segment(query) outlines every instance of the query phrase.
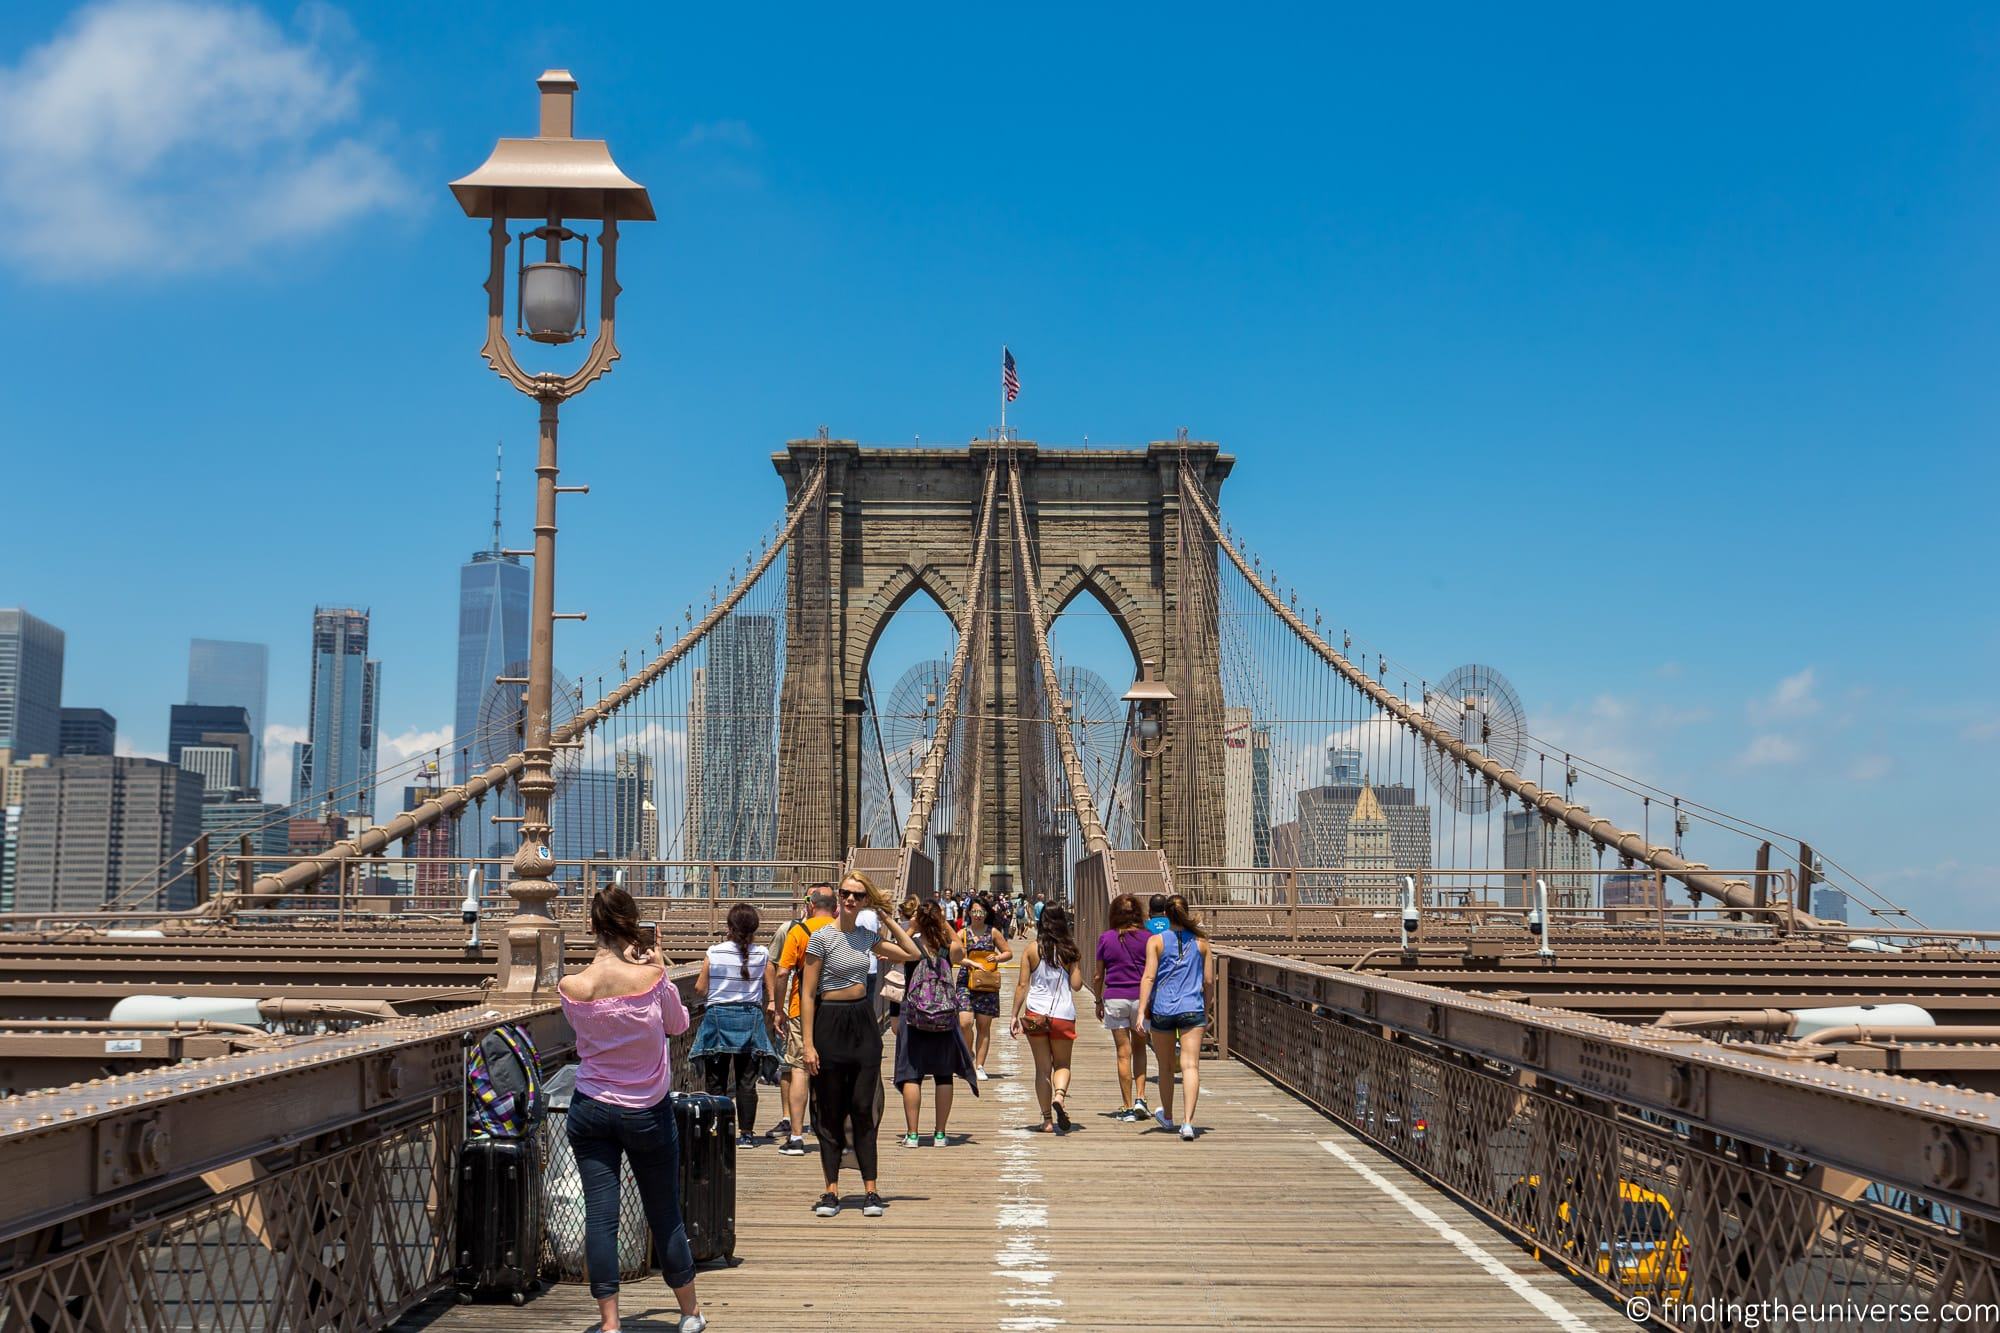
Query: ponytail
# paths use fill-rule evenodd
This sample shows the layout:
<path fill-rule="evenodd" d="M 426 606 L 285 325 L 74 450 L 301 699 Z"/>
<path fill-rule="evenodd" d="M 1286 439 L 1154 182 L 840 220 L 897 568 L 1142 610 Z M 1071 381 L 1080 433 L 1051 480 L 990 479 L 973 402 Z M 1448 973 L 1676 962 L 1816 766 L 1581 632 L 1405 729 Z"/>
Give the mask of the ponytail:
<path fill-rule="evenodd" d="M 750 980 L 749 960 L 751 944 L 761 925 L 760 917 L 755 908 L 746 902 L 739 902 L 730 909 L 726 919 L 727 932 L 729 941 L 737 945 L 741 957 L 740 976 L 742 980 Z"/>

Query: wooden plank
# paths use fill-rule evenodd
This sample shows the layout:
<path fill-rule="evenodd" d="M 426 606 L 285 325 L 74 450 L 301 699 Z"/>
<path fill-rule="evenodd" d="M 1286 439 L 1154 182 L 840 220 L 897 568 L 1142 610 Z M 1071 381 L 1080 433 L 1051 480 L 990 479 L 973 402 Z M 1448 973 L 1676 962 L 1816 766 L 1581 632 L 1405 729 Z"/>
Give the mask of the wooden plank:
<path fill-rule="evenodd" d="M 997 1033 L 983 1095 L 956 1094 L 946 1149 L 900 1147 L 904 1115 L 890 1087 L 879 1164 L 887 1216 L 863 1218 L 852 1160 L 841 1181 L 849 1207 L 832 1220 L 809 1213 L 822 1185 L 818 1157 L 784 1158 L 767 1145 L 739 1155 L 739 1265 L 701 1273 L 696 1286 L 715 1330 L 986 1329 L 1443 1329 L 1462 1325 L 1491 1330 L 1630 1329 L 1620 1310 L 1535 1260 L 1490 1226 L 1250 1070 L 1225 1060 L 1204 1062 L 1196 1142 L 1106 1118 L 1119 1104 L 1112 1041 L 1085 1011 L 1069 1105 L 1079 1129 L 1064 1138 L 1039 1134 L 1030 1049 Z M 501 1328 L 526 1333 L 591 1327 L 596 1313 L 585 1286 L 558 1286 L 518 1310 L 433 1301 L 394 1326 L 403 1333 Z M 1574 1323 L 1553 1319 L 1322 1144 L 1332 1142 L 1551 1301 Z M 633 1330 L 673 1328 L 676 1305 L 656 1276 L 625 1287 L 625 1325 Z M 777 1118 L 774 1097 L 760 1100 L 761 1128 Z M 926 1137 L 934 1124 L 928 1087 L 920 1121 Z"/>

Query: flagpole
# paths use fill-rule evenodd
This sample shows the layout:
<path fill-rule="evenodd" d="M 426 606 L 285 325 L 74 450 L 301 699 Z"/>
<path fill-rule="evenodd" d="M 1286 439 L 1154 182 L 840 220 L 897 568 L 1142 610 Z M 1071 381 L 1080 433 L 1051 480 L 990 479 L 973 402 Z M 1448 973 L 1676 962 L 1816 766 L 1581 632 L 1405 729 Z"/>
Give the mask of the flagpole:
<path fill-rule="evenodd" d="M 1006 437 L 1006 416 L 1007 398 L 1004 368 L 1007 349 L 1003 343 L 1003 371 L 1000 410 L 1000 435 L 1003 442 Z"/>

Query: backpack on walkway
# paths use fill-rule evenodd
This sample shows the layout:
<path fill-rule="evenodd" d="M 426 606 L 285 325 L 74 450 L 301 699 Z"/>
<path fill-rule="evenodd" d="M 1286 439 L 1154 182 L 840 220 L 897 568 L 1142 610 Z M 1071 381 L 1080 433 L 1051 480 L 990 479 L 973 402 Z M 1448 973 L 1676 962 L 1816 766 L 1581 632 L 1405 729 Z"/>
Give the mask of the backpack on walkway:
<path fill-rule="evenodd" d="M 956 1030 L 958 1010 L 957 997 L 948 954 L 928 952 L 912 967 L 901 1009 L 908 1026 L 919 1031 L 941 1032 Z"/>
<path fill-rule="evenodd" d="M 518 1025 L 501 1025 L 488 1033 L 468 1053 L 467 1072 L 472 1131 L 477 1136 L 517 1138 L 527 1133 L 533 1122 L 541 1118 L 545 1109 L 537 1051 L 528 1030 Z"/>

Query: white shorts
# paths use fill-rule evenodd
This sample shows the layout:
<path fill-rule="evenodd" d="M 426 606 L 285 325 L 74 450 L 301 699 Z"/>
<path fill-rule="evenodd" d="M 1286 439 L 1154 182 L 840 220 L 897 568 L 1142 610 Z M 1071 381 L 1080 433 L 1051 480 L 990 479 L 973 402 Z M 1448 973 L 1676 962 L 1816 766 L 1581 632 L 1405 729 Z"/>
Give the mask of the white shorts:
<path fill-rule="evenodd" d="M 1138 1010 L 1138 1001 L 1134 999 L 1107 999 L 1104 1003 L 1103 1026 L 1108 1030 L 1121 1030 L 1134 1028 Z"/>

